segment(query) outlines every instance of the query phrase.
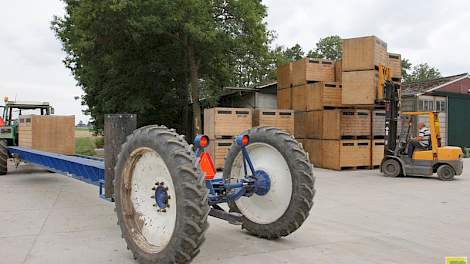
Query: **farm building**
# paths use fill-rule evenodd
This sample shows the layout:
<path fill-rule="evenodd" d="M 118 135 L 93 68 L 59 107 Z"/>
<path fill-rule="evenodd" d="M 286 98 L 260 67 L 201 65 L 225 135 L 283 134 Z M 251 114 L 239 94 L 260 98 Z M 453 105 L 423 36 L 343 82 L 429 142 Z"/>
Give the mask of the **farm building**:
<path fill-rule="evenodd" d="M 277 109 L 277 82 L 273 82 L 263 85 L 256 86 L 252 88 L 236 87 L 228 87 L 224 88 L 225 92 L 218 100 L 218 106 L 223 107 L 231 107 L 254 108 L 258 108 Z"/>
<path fill-rule="evenodd" d="M 404 84 L 402 94 L 402 111 L 435 111 L 439 112 L 441 127 L 442 144 L 451 145 L 465 147 L 470 147 L 470 138 L 465 135 L 470 129 L 470 78 L 469 74 L 465 73 L 457 75 L 445 77 L 419 82 Z"/>

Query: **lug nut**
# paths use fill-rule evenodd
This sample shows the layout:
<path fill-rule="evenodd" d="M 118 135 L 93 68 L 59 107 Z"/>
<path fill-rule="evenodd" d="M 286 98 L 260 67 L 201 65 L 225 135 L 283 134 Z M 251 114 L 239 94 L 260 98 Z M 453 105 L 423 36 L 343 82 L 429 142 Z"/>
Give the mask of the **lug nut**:
<path fill-rule="evenodd" d="M 154 199 L 155 199 L 155 196 L 153 195 L 149 198 Z"/>
<path fill-rule="evenodd" d="M 153 207 L 156 207 L 156 204 L 153 204 Z"/>
<path fill-rule="evenodd" d="M 165 213 L 166 211 L 166 209 L 162 209 L 161 212 Z"/>
<path fill-rule="evenodd" d="M 168 191 L 168 187 L 165 187 L 164 190 L 167 191 Z"/>
<path fill-rule="evenodd" d="M 169 194 L 167 197 L 167 200 L 170 200 L 171 198 L 171 196 Z"/>
<path fill-rule="evenodd" d="M 152 187 L 152 190 L 155 191 L 157 189 L 154 187 Z"/>

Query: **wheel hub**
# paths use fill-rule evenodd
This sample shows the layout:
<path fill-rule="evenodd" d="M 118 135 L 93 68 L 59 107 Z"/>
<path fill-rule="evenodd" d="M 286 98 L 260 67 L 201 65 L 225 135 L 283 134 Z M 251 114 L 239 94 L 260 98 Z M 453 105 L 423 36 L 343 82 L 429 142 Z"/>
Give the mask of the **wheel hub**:
<path fill-rule="evenodd" d="M 155 207 L 159 208 L 158 209 L 158 212 L 162 212 L 165 213 L 169 207 L 170 207 L 168 202 L 171 198 L 171 197 L 168 192 L 168 187 L 166 187 L 164 182 L 157 182 L 153 188 L 151 189 L 155 191 L 155 195 L 150 198 L 155 199 Z"/>
<path fill-rule="evenodd" d="M 269 191 L 271 186 L 271 181 L 269 176 L 265 171 L 261 170 L 257 170 L 254 175 L 256 179 L 256 180 L 254 184 L 254 191 L 257 195 L 262 196 L 266 195 Z"/>

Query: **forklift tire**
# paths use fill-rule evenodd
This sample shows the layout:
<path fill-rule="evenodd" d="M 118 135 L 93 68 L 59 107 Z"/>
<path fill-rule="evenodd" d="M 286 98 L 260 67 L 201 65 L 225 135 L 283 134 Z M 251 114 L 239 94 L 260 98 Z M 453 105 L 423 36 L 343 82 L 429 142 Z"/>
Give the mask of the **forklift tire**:
<path fill-rule="evenodd" d="M 400 163 L 397 160 L 393 159 L 388 159 L 384 161 L 382 165 L 382 170 L 385 176 L 388 177 L 398 177 L 401 173 L 402 168 L 401 167 Z"/>
<path fill-rule="evenodd" d="M 7 167 L 7 163 L 9 155 L 8 153 L 7 142 L 6 140 L 0 140 L 0 175 L 6 175 L 8 170 Z"/>
<path fill-rule="evenodd" d="M 454 170 L 450 165 L 445 164 L 440 166 L 439 166 L 437 170 L 437 174 L 440 180 L 446 181 L 450 181 L 454 180 L 455 175 L 455 171 Z"/>
<path fill-rule="evenodd" d="M 276 128 L 270 127 L 252 128 L 244 133 L 250 135 L 250 144 L 246 147 L 255 170 L 262 170 L 268 174 L 271 182 L 270 190 L 266 194 L 261 196 L 254 194 L 249 197 L 243 197 L 233 202 L 229 202 L 230 211 L 243 214 L 242 229 L 246 229 L 250 233 L 256 236 L 267 239 L 277 239 L 291 234 L 301 226 L 308 216 L 313 205 L 313 200 L 315 193 L 314 185 L 313 166 L 309 161 L 308 155 L 297 141 L 288 134 Z M 240 146 L 234 142 L 230 148 L 225 160 L 223 175 L 224 179 L 229 182 L 244 177 L 243 159 Z"/>
<path fill-rule="evenodd" d="M 169 263 L 189 263 L 199 253 L 199 249 L 205 238 L 205 232 L 208 227 L 207 219 L 209 210 L 208 201 L 208 194 L 204 181 L 204 176 L 196 165 L 194 152 L 182 136 L 163 126 L 148 126 L 136 130 L 133 134 L 129 136 L 121 148 L 115 169 L 114 189 L 116 212 L 122 235 L 135 258 L 140 264 Z"/>

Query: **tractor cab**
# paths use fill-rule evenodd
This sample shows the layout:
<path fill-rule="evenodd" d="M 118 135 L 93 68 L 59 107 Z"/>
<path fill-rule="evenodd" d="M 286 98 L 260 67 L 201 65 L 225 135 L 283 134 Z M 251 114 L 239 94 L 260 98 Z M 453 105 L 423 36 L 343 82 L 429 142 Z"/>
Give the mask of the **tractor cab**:
<path fill-rule="evenodd" d="M 7 140 L 8 145 L 17 145 L 18 141 L 18 122 L 19 116 L 24 115 L 36 114 L 37 115 L 50 115 L 54 113 L 54 109 L 50 105 L 48 102 L 29 102 L 9 101 L 7 97 L 4 100 L 5 105 L 0 107 L 0 113 L 3 113 L 0 117 L 0 139 Z"/>

